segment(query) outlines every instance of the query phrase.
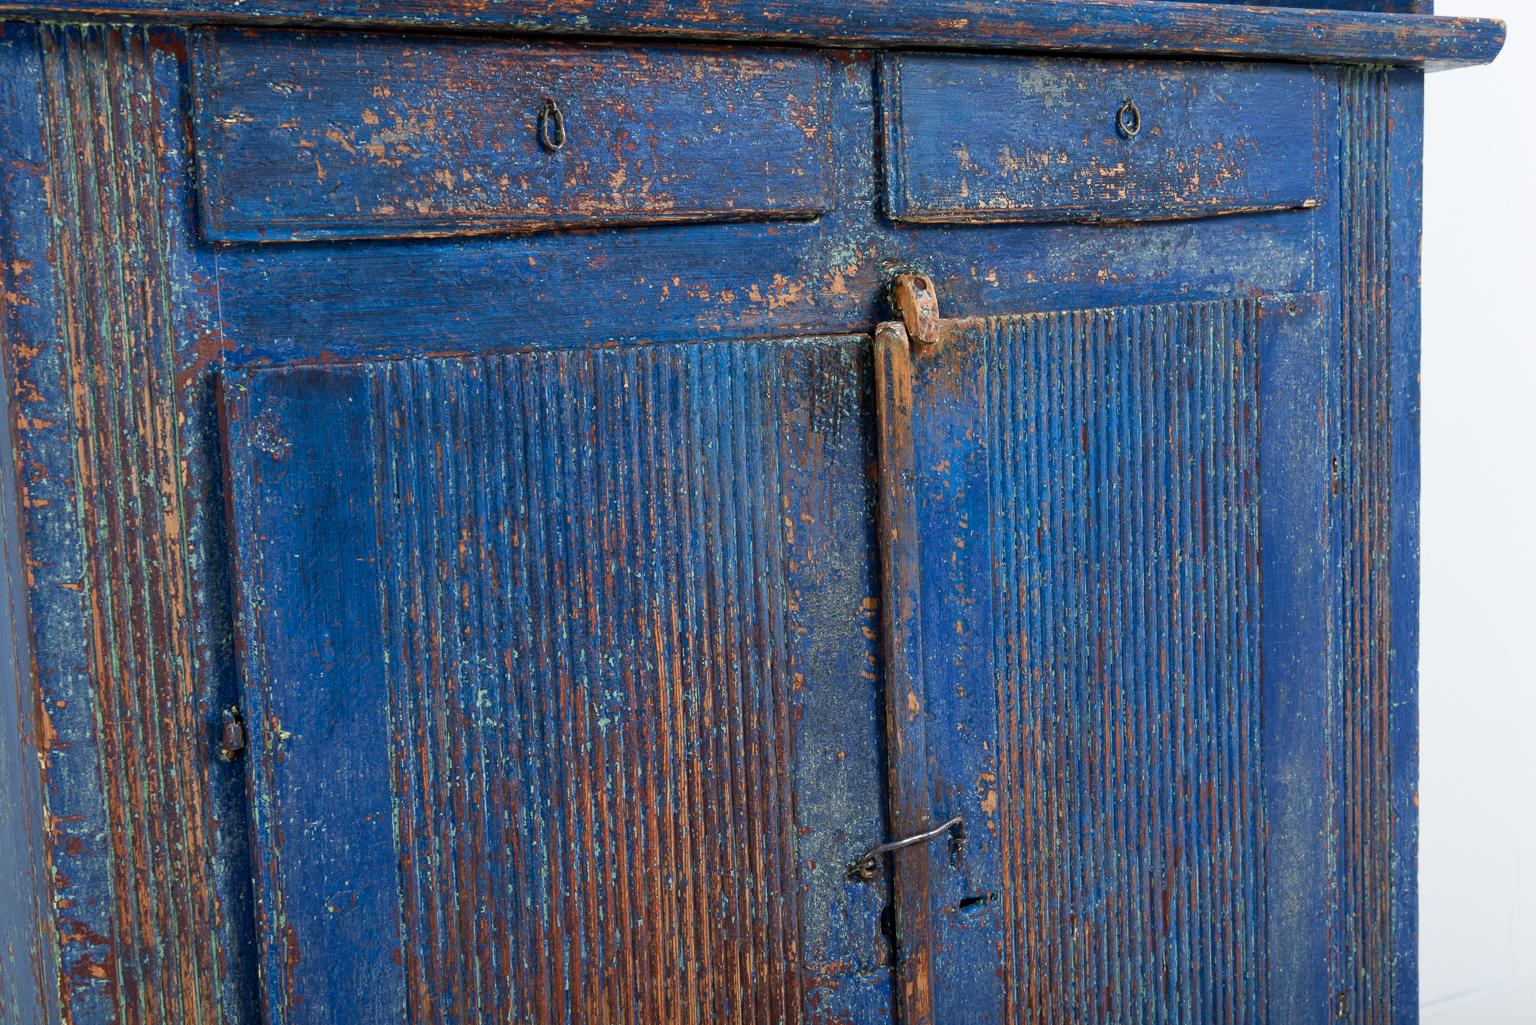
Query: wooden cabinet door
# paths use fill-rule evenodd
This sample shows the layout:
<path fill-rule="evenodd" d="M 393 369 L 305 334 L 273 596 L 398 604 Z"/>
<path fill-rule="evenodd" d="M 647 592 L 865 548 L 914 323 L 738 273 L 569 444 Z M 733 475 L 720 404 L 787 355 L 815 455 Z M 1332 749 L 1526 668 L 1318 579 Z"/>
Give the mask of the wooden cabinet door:
<path fill-rule="evenodd" d="M 881 794 L 867 337 L 637 347 L 277 367 L 233 373 L 223 383 L 233 518 L 266 1008 L 276 1025 L 379 1023 L 788 1023 L 886 1018 L 888 942 L 880 927 L 884 895 L 845 879 L 847 852 L 884 832 Z"/>
<path fill-rule="evenodd" d="M 914 834 L 959 815 L 965 834 L 895 853 L 900 1002 L 907 1022 L 1108 1025 L 1278 1025 L 1326 1021 L 1326 594 L 1328 459 L 1324 427 L 1324 333 L 1315 297 L 1269 300 L 1250 298 L 939 321 L 933 344 L 917 345 L 900 325 L 883 325 L 877 339 L 883 556 L 890 641 L 888 670 L 893 832 Z"/>

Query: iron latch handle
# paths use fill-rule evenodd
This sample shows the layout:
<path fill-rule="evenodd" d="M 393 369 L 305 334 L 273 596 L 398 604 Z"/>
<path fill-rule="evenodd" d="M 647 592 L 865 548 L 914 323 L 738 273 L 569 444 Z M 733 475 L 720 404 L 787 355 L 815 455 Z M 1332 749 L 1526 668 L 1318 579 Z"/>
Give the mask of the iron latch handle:
<path fill-rule="evenodd" d="M 878 876 L 880 861 L 882 855 L 937 839 L 947 834 L 951 834 L 951 843 L 956 851 L 963 847 L 966 837 L 963 817 L 957 815 L 944 823 L 927 831 L 902 839 L 882 844 L 872 848 L 849 864 L 847 872 L 849 880 L 871 882 Z"/>

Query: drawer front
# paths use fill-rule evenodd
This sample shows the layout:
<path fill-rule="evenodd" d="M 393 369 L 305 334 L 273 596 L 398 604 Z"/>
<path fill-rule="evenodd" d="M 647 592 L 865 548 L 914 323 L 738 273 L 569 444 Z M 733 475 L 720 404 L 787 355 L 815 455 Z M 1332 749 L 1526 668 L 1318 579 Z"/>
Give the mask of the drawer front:
<path fill-rule="evenodd" d="M 974 58 L 904 53 L 883 58 L 882 73 L 888 212 L 899 222 L 1121 221 L 1160 220 L 1317 206 L 1320 190 L 1322 83 L 1320 72 L 1305 66 L 1112 61 L 1091 59 Z"/>
<path fill-rule="evenodd" d="M 198 40 L 195 81 L 202 231 L 212 241 L 244 241 L 453 235 L 559 227 L 812 217 L 829 206 L 824 57 L 785 52 L 510 43 L 505 41 L 325 33 L 261 33 L 230 29 L 205 31 Z"/>

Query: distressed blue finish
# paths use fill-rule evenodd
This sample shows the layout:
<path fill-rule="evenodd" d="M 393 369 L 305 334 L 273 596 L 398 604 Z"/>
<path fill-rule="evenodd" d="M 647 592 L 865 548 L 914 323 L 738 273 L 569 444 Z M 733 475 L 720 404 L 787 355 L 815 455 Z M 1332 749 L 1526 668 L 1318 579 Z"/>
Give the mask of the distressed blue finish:
<path fill-rule="evenodd" d="M 1338 327 L 1333 343 L 1329 432 L 1337 463 L 1330 543 L 1332 565 L 1330 679 L 1332 742 L 1339 786 L 1332 809 L 1336 843 L 1330 866 L 1335 878 L 1333 986 L 1338 1013 L 1364 1022 L 1399 1022 L 1417 1003 L 1417 959 L 1408 955 L 1417 935 L 1417 597 L 1419 356 L 1418 233 L 1403 223 L 1419 216 L 1422 137 L 1422 78 L 1390 72 L 1351 71 L 1341 76 L 1339 93 L 1341 189 L 1337 258 L 1339 262 Z"/>
<path fill-rule="evenodd" d="M 447 47 L 402 36 L 210 31 L 197 36 L 195 74 L 202 224 L 206 238 L 223 241 L 334 237 L 398 237 L 579 226 L 814 216 L 828 208 L 825 61 L 816 54 L 511 43 L 479 39 Z M 560 125 L 541 129 L 540 114 L 552 102 Z"/>
<path fill-rule="evenodd" d="M 505 1020 L 802 1022 L 851 967 L 881 964 L 878 911 L 840 872 L 852 827 L 879 829 L 871 693 L 856 674 L 827 673 L 863 651 L 857 569 L 871 562 L 857 528 L 831 549 L 817 543 L 820 519 L 857 523 L 867 514 L 856 339 L 796 343 L 692 345 L 257 371 L 230 381 L 231 460 L 246 672 L 269 1021 L 286 1023 Z M 851 785 L 797 808 L 797 795 L 847 775 L 825 759 L 860 754 Z M 805 718 L 806 701 L 834 702 L 844 714 Z M 807 658 L 800 638 L 819 638 L 819 657 Z"/>
<path fill-rule="evenodd" d="M 14 468 L 19 463 L 12 430 L 6 429 L 0 466 L 0 556 L 5 562 L 5 604 L 0 625 L 0 809 L 0 1021 L 52 1025 L 58 1021 L 55 991 L 58 974 L 57 949 L 44 925 L 49 916 L 50 887 L 44 799 L 38 757 L 49 745 L 36 689 L 33 682 L 33 639 L 29 624 L 26 562 L 21 511 Z M 0 153 L 24 153 L 39 163 L 36 139 L 31 133 L 40 120 L 40 97 L 26 88 L 38 77 L 35 31 L 6 25 L 0 35 L 0 109 L 9 115 L 0 119 Z M 0 233 L 13 239 L 32 216 L 42 208 L 40 182 L 12 166 L 0 167 Z M 29 308 L 15 282 L 28 268 L 12 263 L 8 273 L 0 273 L 0 341 L 7 345 L 45 327 L 39 315 L 47 310 Z M 41 254 L 15 252 L 0 243 L 0 265 Z M 0 372 L 7 396 L 13 394 L 13 366 L 8 358 Z"/>
<path fill-rule="evenodd" d="M 246 28 L 0 23 L 0 327 L 10 448 L 0 535 L 10 608 L 0 638 L 0 898 L 0 1019 L 8 1025 L 406 1021 L 869 1023 L 1192 1021 L 1409 1025 L 1416 1019 L 1417 252 L 1423 74 L 1384 66 L 1488 59 L 1500 26 L 1427 17 L 1419 2 L 1348 2 L 1326 11 L 1161 2 L 819 4 L 262 6 L 170 0 L 167 21 L 249 22 Z M 911 268 L 931 274 L 943 309 L 933 337 L 890 321 L 886 285 Z M 960 813 L 967 839 L 906 849 L 856 882 L 852 858 Z M 539 151 L 528 99 L 547 90 L 567 101 L 567 146 Z M 1130 90 L 1145 122 L 1122 169 L 1112 118 Z M 232 763 L 217 754 L 226 709 L 242 712 L 254 746 Z M 476 28 L 480 37 L 380 33 L 390 25 Z M 490 37 L 516 27 L 603 40 Z M 1009 177 L 1022 154 L 1056 171 Z"/>
<path fill-rule="evenodd" d="M 1313 67 L 1276 67 L 1257 77 L 1241 66 L 1047 58 L 1019 59 L 896 54 L 881 59 L 887 209 L 892 219 L 917 222 L 1124 221 L 1172 219 L 1315 206 L 1319 199 L 1322 77 Z M 990 97 L 987 104 L 973 105 L 976 96 Z"/>
<path fill-rule="evenodd" d="M 1313 1021 L 1326 1016 L 1326 875 L 1312 864 L 1321 848 L 1325 670 L 1322 654 L 1323 508 L 1329 466 L 1318 425 L 1325 351 L 1319 302 L 1301 299 L 1197 303 L 950 322 L 936 353 L 917 357 L 912 405 L 920 536 L 905 542 L 919 552 L 929 789 L 938 819 L 962 813 L 973 826 L 960 863 L 934 851 L 935 909 L 929 937 L 901 931 L 897 942 L 933 946 L 934 1021 Z"/>
<path fill-rule="evenodd" d="M 1421 426 L 1420 373 L 1421 357 L 1420 242 L 1423 196 L 1424 75 L 1395 70 L 1385 75 L 1388 108 L 1385 162 L 1390 174 L 1386 195 L 1388 227 L 1384 282 L 1388 315 L 1390 441 L 1390 523 L 1385 554 L 1391 567 L 1389 703 L 1387 741 L 1392 753 L 1390 871 L 1391 1015 L 1400 1020 L 1419 1000 L 1418 926 L 1419 634 L 1419 559 L 1421 468 L 1420 432 Z"/>
<path fill-rule="evenodd" d="M 240 909 L 224 886 L 245 846 L 218 847 L 221 829 L 241 824 L 211 810 L 228 771 L 212 764 L 203 700 L 215 683 L 205 671 L 188 572 L 191 536 L 183 500 L 176 343 L 200 335 L 197 266 L 186 254 L 189 220 L 172 184 L 186 173 L 180 119 L 161 114 L 181 110 L 183 48 L 176 36 L 143 30 L 5 27 L 7 41 L 21 57 L 12 68 L 31 103 L 6 120 L 6 344 L 14 388 L 11 399 L 32 661 L 28 691 L 35 764 L 42 787 L 46 889 L 29 934 L 37 944 L 46 1001 L 37 1011 L 44 1021 L 210 1021 L 219 1002 L 229 934 L 242 928 Z"/>
<path fill-rule="evenodd" d="M 1258 771 L 1264 830 L 1265 936 L 1267 1020 L 1279 1025 L 1300 1025 L 1327 1015 L 1327 929 L 1326 870 L 1326 791 L 1316 781 L 1328 777 L 1326 675 L 1328 570 L 1326 544 L 1332 461 L 1319 420 L 1326 400 L 1328 361 L 1327 304 L 1314 295 L 1265 305 L 1259 352 L 1259 636 L 1261 763 Z"/>
<path fill-rule="evenodd" d="M 971 226 L 896 226 L 882 215 L 876 146 L 877 82 L 868 57 L 843 54 L 833 62 L 830 125 L 837 202 L 828 213 L 809 223 L 705 225 L 604 233 L 538 234 L 506 239 L 241 247 L 217 251 L 226 360 L 236 364 L 391 355 L 409 351 L 472 352 L 563 344 L 607 344 L 617 339 L 661 341 L 837 331 L 850 324 L 869 331 L 887 312 L 882 295 L 893 266 L 917 266 L 931 273 L 951 306 L 978 313 L 1135 301 L 1144 296 L 1208 295 L 1231 289 L 1287 293 L 1314 289 L 1320 210 L 1085 230 L 1068 224 L 982 230 Z"/>
<path fill-rule="evenodd" d="M 926 0 L 918 4 L 893 4 L 883 0 L 645 0 L 615 6 L 607 0 L 472 0 L 451 5 L 429 0 L 270 0 L 255 9 L 241 0 L 0 0 L 0 14 L 26 18 L 167 18 L 184 23 L 230 22 L 290 25 L 297 21 L 372 27 L 465 29 L 587 36 L 626 35 L 781 43 L 825 47 L 1042 50 L 1140 56 L 1203 56 L 1447 67 L 1485 63 L 1495 58 L 1506 36 L 1503 22 L 1399 12 L 1425 5 L 1387 0 L 1317 0 L 1300 9 L 1293 3 L 1248 4 L 1177 2 L 1173 0 L 1030 0 L 1026 3 L 998 3 L 993 0 Z"/>

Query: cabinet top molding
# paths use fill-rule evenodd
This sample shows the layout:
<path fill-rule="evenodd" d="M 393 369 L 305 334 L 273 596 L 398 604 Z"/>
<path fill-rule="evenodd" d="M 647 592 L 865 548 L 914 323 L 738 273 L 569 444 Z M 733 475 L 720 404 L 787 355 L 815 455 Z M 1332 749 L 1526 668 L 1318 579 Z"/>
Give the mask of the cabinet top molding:
<path fill-rule="evenodd" d="M 1418 14 L 1147 0 L 779 0 L 454 0 L 0 0 L 0 20 L 74 18 L 172 22 L 408 28 L 760 42 L 843 48 L 903 47 L 1308 61 L 1418 66 L 1432 69 L 1488 63 L 1499 53 L 1506 35 L 1503 21 Z"/>

